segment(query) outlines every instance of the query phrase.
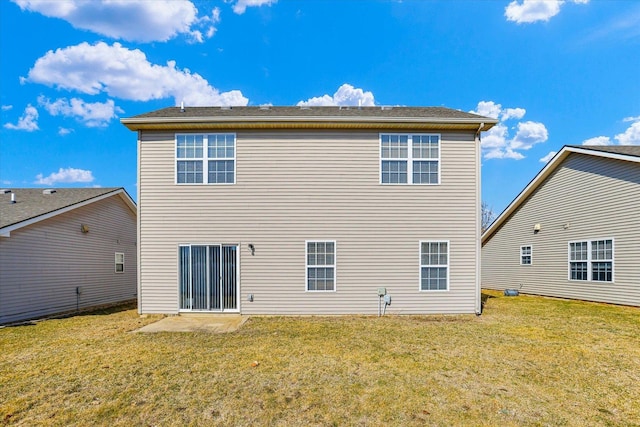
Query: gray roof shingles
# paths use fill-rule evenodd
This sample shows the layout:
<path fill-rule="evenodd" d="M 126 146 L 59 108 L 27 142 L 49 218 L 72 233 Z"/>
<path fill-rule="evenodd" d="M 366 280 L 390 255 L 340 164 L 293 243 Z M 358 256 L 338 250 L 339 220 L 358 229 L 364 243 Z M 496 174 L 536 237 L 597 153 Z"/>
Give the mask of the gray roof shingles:
<path fill-rule="evenodd" d="M 626 145 L 620 145 L 612 146 L 614 145 L 602 146 L 595 146 L 575 145 L 571 145 L 570 147 L 596 151 L 606 152 L 610 153 L 628 155 L 636 157 L 640 157 L 640 146 Z"/>
<path fill-rule="evenodd" d="M 0 194 L 0 229 L 50 213 L 80 203 L 96 198 L 121 189 L 122 188 L 56 188 L 54 194 L 43 194 L 43 188 L 9 188 L 10 193 Z M 11 203 L 11 194 L 15 195 L 16 203 Z"/>
<path fill-rule="evenodd" d="M 130 119 L 196 118 L 209 117 L 254 117 L 258 118 L 277 117 L 317 117 L 388 118 L 430 118 L 484 120 L 489 118 L 478 115 L 444 107 L 389 107 L 385 106 L 365 107 L 340 107 L 336 106 L 304 107 L 286 107 L 276 106 L 262 107 L 258 106 L 236 107 L 187 107 L 182 111 L 180 107 L 170 107 L 134 116 Z"/>

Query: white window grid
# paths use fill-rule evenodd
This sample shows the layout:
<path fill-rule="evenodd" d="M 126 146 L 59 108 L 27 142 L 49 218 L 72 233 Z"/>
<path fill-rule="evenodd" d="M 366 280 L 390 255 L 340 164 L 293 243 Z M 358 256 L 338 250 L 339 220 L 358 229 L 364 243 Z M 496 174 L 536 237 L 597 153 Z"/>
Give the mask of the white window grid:
<path fill-rule="evenodd" d="M 379 137 L 380 141 L 380 152 L 379 175 L 380 183 L 386 185 L 439 185 L 441 181 L 441 134 L 412 134 L 390 133 L 381 133 Z M 406 175 L 406 180 L 402 180 L 386 182 L 384 178 L 385 174 Z M 433 177 L 434 182 L 422 182 L 422 178 L 426 173 L 426 178 Z"/>
<path fill-rule="evenodd" d="M 450 240 L 425 240 L 419 242 L 419 291 L 424 292 L 445 292 L 449 290 L 450 274 Z M 438 275 L 444 271 L 445 277 L 445 287 L 435 289 L 423 288 L 423 274 L 425 268 L 428 272 L 437 271 Z M 424 245 L 427 245 L 427 252 L 423 251 Z M 441 277 L 435 277 L 439 282 Z"/>
<path fill-rule="evenodd" d="M 524 245 L 520 247 L 520 265 L 532 265 L 533 256 L 532 251 L 532 245 Z"/>
<path fill-rule="evenodd" d="M 189 134 L 176 134 L 175 145 L 176 149 L 175 154 L 176 159 L 175 166 L 175 183 L 179 185 L 223 185 L 236 184 L 236 155 L 237 139 L 235 133 L 203 133 Z M 181 182 L 180 174 L 184 175 L 186 181 Z"/>
<path fill-rule="evenodd" d="M 305 290 L 308 292 L 336 292 L 337 286 L 337 245 L 335 240 L 305 240 Z M 318 271 L 325 268 L 325 277 L 321 279 L 326 279 L 326 271 L 332 271 L 332 289 L 309 289 L 310 277 L 310 271 Z M 319 245 L 323 245 L 324 249 L 322 253 L 318 252 Z M 310 252 L 309 249 L 310 245 L 314 245 L 314 251 Z M 317 279 L 315 277 L 311 279 Z"/>
<path fill-rule="evenodd" d="M 615 282 L 615 267 L 614 254 L 615 244 L 613 238 L 600 238 L 596 239 L 590 239 L 568 242 L 568 281 L 591 282 L 602 282 L 611 283 Z M 593 271 L 601 272 L 606 275 L 607 271 L 606 264 L 610 264 L 611 280 L 601 280 L 593 279 Z M 586 279 L 572 278 L 572 271 L 585 274 Z M 601 270 L 604 265 L 605 269 Z"/>
<path fill-rule="evenodd" d="M 124 273 L 125 262 L 124 253 L 120 253 L 116 252 L 115 255 L 115 264 L 114 269 L 115 273 Z"/>

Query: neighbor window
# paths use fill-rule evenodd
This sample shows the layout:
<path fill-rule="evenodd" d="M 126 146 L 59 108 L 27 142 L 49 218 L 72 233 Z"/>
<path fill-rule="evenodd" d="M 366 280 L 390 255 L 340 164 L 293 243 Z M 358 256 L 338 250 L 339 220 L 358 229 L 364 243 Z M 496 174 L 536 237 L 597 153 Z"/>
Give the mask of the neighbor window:
<path fill-rule="evenodd" d="M 449 242 L 445 241 L 424 241 L 420 243 L 420 291 L 448 290 L 449 264 Z"/>
<path fill-rule="evenodd" d="M 439 184 L 440 156 L 440 135 L 436 134 L 380 134 L 380 161 L 381 183 L 386 184 Z"/>
<path fill-rule="evenodd" d="M 235 134 L 177 134 L 176 139 L 176 182 L 180 184 L 200 184 L 204 183 L 213 184 L 235 184 Z"/>
<path fill-rule="evenodd" d="M 532 263 L 532 248 L 529 244 L 525 246 L 521 246 L 520 249 L 520 264 L 523 265 L 531 265 Z"/>
<path fill-rule="evenodd" d="M 115 253 L 115 272 L 118 273 L 124 272 L 124 253 Z"/>
<path fill-rule="evenodd" d="M 569 252 L 568 256 L 569 260 L 569 280 L 613 282 L 613 272 L 614 250 L 613 239 L 603 239 L 601 240 L 594 240 L 573 242 L 569 242 Z"/>
<path fill-rule="evenodd" d="M 336 255 L 336 245 L 335 241 L 306 241 L 306 287 L 307 291 L 335 291 Z"/>

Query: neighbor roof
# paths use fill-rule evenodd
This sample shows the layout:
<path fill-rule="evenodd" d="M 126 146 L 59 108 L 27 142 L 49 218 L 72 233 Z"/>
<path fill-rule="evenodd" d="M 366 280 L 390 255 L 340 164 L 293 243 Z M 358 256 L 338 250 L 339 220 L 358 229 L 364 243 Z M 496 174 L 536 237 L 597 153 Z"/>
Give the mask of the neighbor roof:
<path fill-rule="evenodd" d="M 8 236 L 10 232 L 22 227 L 99 200 L 119 194 L 132 211 L 136 213 L 136 205 L 126 191 L 122 188 L 59 188 L 53 189 L 31 188 L 0 189 L 0 235 Z M 12 194 L 15 199 L 15 203 L 11 202 Z M 48 192 L 52 194 L 44 194 Z"/>
<path fill-rule="evenodd" d="M 251 106 L 247 107 L 170 107 L 124 119 L 120 121 L 131 130 L 168 129 L 242 128 L 402 128 L 476 129 L 482 125 L 481 131 L 487 131 L 497 123 L 495 119 L 444 107 L 392 107 L 388 106 L 368 107 L 302 107 Z"/>
<path fill-rule="evenodd" d="M 571 153 L 575 153 L 628 161 L 639 163 L 640 168 L 640 146 L 581 146 L 567 145 L 562 148 L 533 179 L 525 188 L 498 217 L 483 234 L 481 239 L 483 245 L 487 242 L 500 227 L 528 198 L 544 181 L 551 173 L 559 167 L 562 163 Z"/>

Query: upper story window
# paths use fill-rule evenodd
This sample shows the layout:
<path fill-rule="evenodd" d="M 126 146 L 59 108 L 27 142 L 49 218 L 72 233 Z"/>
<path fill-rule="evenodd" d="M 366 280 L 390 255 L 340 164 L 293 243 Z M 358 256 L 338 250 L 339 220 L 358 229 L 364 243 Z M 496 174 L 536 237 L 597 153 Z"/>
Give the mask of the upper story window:
<path fill-rule="evenodd" d="M 613 239 L 598 240 L 569 242 L 569 280 L 596 281 L 613 282 L 613 274 L 614 252 Z"/>
<path fill-rule="evenodd" d="M 525 246 L 521 246 L 520 249 L 520 264 L 523 265 L 531 265 L 532 263 L 532 248 L 529 244 Z"/>
<path fill-rule="evenodd" d="M 177 134 L 176 139 L 176 183 L 181 184 L 235 184 L 235 134 Z"/>
<path fill-rule="evenodd" d="M 380 134 L 380 167 L 382 184 L 440 184 L 440 135 L 436 134 Z"/>

